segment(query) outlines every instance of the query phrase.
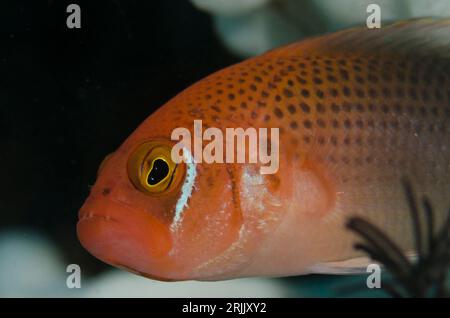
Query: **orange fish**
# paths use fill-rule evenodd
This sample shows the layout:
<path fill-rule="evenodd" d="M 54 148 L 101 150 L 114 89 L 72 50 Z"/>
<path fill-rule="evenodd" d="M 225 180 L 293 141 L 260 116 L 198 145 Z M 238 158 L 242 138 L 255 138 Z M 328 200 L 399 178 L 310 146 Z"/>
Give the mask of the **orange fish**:
<path fill-rule="evenodd" d="M 361 216 L 381 227 L 407 251 L 412 251 L 411 221 L 400 180 L 402 176 L 408 177 L 420 194 L 428 194 L 442 216 L 450 201 L 450 20 L 421 19 L 397 23 L 377 30 L 351 29 L 285 46 L 212 74 L 177 95 L 144 121 L 122 145 L 102 163 L 97 180 L 79 214 L 77 233 L 82 244 L 91 254 L 107 263 L 150 278 L 165 280 L 215 280 L 257 275 L 282 276 L 315 272 L 344 273 L 366 265 L 353 247 L 357 238 L 344 227 L 350 216 Z M 194 120 L 202 120 L 204 127 L 279 128 L 279 170 L 273 174 L 260 174 L 258 163 L 175 163 L 170 154 L 175 143 L 170 136 L 176 127 L 186 127 L 192 132 Z"/>

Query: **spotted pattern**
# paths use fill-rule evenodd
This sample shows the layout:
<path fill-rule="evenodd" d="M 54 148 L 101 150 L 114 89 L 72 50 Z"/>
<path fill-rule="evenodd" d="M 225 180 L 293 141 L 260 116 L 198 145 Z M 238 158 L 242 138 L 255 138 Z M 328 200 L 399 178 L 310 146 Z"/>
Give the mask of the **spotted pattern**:
<path fill-rule="evenodd" d="M 279 127 L 281 134 L 293 156 L 300 157 L 311 150 L 316 160 L 332 166 L 377 167 L 385 165 L 408 166 L 414 171 L 421 168 L 408 158 L 419 150 L 426 151 L 429 144 L 448 153 L 450 134 L 450 63 L 433 59 L 409 59 L 393 60 L 376 56 L 358 57 L 345 56 L 327 57 L 315 56 L 282 58 L 274 59 L 261 56 L 212 75 L 197 84 L 197 89 L 180 94 L 184 108 L 179 112 L 185 112 L 196 118 L 201 118 L 212 126 L 238 127 Z M 438 159 L 429 158 L 437 165 L 446 165 Z"/>

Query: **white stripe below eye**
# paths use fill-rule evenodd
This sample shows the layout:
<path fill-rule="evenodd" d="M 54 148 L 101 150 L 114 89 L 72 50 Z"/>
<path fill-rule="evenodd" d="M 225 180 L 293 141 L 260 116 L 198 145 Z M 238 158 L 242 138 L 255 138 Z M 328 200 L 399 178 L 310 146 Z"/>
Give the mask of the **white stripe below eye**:
<path fill-rule="evenodd" d="M 176 231 L 178 227 L 182 220 L 183 216 L 184 208 L 188 206 L 188 201 L 192 193 L 194 186 L 195 180 L 197 173 L 196 169 L 196 165 L 190 152 L 185 148 L 183 148 L 183 158 L 185 163 L 187 167 L 186 177 L 183 185 L 181 190 L 181 194 L 176 204 L 175 209 L 175 214 L 171 226 L 171 231 Z"/>

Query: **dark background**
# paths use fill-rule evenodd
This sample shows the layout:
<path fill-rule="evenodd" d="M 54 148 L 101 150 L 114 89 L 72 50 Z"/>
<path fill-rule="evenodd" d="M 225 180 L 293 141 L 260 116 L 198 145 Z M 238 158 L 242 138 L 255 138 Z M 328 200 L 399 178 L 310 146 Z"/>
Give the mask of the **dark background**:
<path fill-rule="evenodd" d="M 89 185 L 94 184 L 97 168 L 104 156 L 113 151 L 146 117 L 181 90 L 210 73 L 238 61 L 223 47 L 215 34 L 210 18 L 193 7 L 187 0 L 116 1 L 1 1 L 0 8 L 0 138 L 1 142 L 0 163 L 0 208 L 1 214 L 0 231 L 12 228 L 28 228 L 40 230 L 58 244 L 67 261 L 82 264 L 91 274 L 106 266 L 89 255 L 78 243 L 75 230 L 78 210 L 89 193 Z M 81 8 L 81 29 L 67 29 L 66 24 L 66 6 L 76 2 Z"/>

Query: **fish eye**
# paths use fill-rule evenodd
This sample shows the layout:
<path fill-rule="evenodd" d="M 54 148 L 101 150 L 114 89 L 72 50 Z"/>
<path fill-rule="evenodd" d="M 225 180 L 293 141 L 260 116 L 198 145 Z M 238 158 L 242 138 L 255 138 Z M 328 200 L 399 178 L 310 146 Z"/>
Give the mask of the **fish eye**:
<path fill-rule="evenodd" d="M 180 173 L 176 170 L 182 170 L 171 160 L 171 148 L 166 145 L 162 145 L 155 142 L 147 142 L 135 148 L 128 161 L 127 170 L 130 180 L 136 188 L 145 193 L 152 194 L 163 193 L 171 189 L 179 178 Z"/>

